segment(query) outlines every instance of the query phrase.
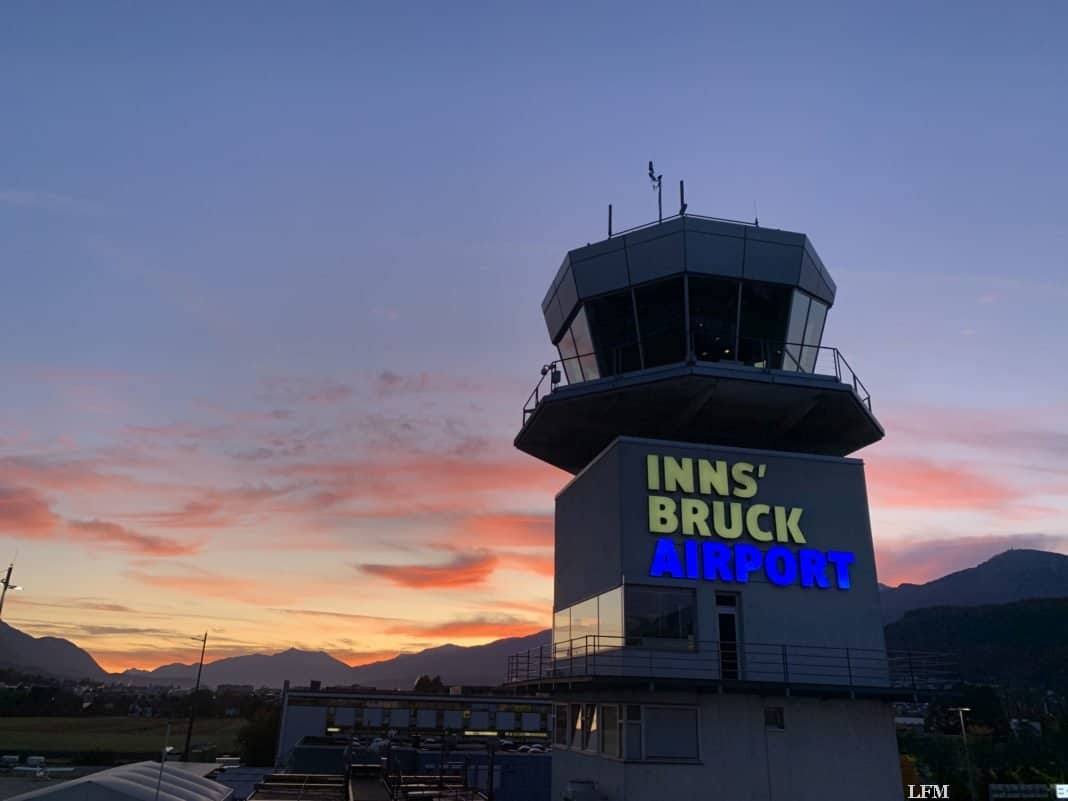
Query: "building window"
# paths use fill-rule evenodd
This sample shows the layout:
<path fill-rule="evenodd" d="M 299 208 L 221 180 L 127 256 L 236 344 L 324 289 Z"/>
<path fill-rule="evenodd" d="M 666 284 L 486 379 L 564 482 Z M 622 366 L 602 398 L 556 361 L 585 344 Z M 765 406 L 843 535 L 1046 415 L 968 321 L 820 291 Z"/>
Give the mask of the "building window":
<path fill-rule="evenodd" d="M 554 707 L 554 744 L 566 747 L 568 744 L 568 707 L 564 704 L 559 704 Z"/>
<path fill-rule="evenodd" d="M 689 293 L 691 328 L 695 357 L 702 361 L 731 360 L 735 358 L 739 288 L 739 282 L 702 276 L 689 276 Z"/>
<path fill-rule="evenodd" d="M 622 737 L 622 722 L 619 716 L 619 707 L 615 705 L 602 705 L 600 715 L 601 752 L 607 756 L 617 758 L 621 757 L 620 748 Z"/>
<path fill-rule="evenodd" d="M 627 586 L 624 607 L 627 645 L 691 648 L 695 638 L 696 603 L 694 590 L 657 587 Z"/>
<path fill-rule="evenodd" d="M 583 728 L 582 749 L 588 751 L 597 751 L 599 748 L 599 732 L 597 706 L 591 703 L 584 704 L 583 721 Z"/>
<path fill-rule="evenodd" d="M 570 726 L 571 733 L 569 747 L 577 750 L 581 747 L 584 724 L 581 704 L 570 704 Z"/>
<path fill-rule="evenodd" d="M 596 352 L 600 375 L 609 376 L 640 369 L 640 355 L 632 295 L 629 290 L 600 296 L 585 302 L 589 324 Z"/>
<path fill-rule="evenodd" d="M 583 379 L 571 330 L 569 328 L 565 332 L 557 344 L 560 356 L 561 362 L 569 384 L 581 382 Z"/>
<path fill-rule="evenodd" d="M 686 354 L 685 331 L 685 317 L 683 279 L 679 277 L 640 286 L 634 290 L 638 316 L 644 368 L 683 362 Z"/>
<path fill-rule="evenodd" d="M 639 760 L 643 759 L 642 738 L 642 706 L 635 704 L 626 705 L 626 716 L 624 744 L 625 748 L 625 758 L 629 760 Z"/>
<path fill-rule="evenodd" d="M 698 709 L 690 707 L 657 707 L 647 706 L 644 710 L 644 739 L 646 759 L 664 759 L 695 760 L 699 758 Z"/>
<path fill-rule="evenodd" d="M 573 336 L 579 363 L 582 369 L 583 379 L 587 381 L 596 379 L 600 377 L 592 338 L 590 332 L 585 307 L 579 309 L 579 311 L 572 323 L 570 329 Z"/>
<path fill-rule="evenodd" d="M 746 282 L 742 285 L 739 342 L 740 360 L 747 364 L 781 370 L 783 364 L 783 355 L 788 318 L 793 298 L 793 290 L 784 286 Z"/>
<path fill-rule="evenodd" d="M 570 608 L 554 613 L 553 637 L 554 649 L 554 658 L 567 658 L 569 655 L 568 651 L 570 646 L 571 634 L 571 611 Z"/>
<path fill-rule="evenodd" d="M 765 727 L 770 730 L 774 730 L 781 731 L 785 730 L 784 707 L 768 707 L 764 709 L 764 715 Z"/>

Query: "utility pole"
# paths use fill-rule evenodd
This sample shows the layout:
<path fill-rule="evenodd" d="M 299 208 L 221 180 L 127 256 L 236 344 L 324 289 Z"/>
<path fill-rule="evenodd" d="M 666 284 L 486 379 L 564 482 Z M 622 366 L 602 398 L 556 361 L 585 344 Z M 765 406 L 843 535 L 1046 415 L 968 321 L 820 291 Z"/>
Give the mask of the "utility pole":
<path fill-rule="evenodd" d="M 969 790 L 973 801 L 979 801 L 975 788 L 973 775 L 970 758 L 970 754 L 967 737 L 964 716 L 965 712 L 971 711 L 971 708 L 963 707 L 957 707 L 952 710 L 957 711 L 959 715 L 960 726 L 964 749 L 965 763 L 968 778 Z"/>
<path fill-rule="evenodd" d="M 206 648 L 206 643 L 208 634 L 205 632 L 202 643 L 202 648 L 195 685 L 191 697 L 189 719 L 183 759 L 188 764 L 191 752 L 191 741 L 195 717 L 195 707 L 196 699 L 200 686 Z"/>
<path fill-rule="evenodd" d="M 21 590 L 21 587 L 12 583 L 13 561 L 7 569 L 6 574 L 0 582 L 1 589 L 0 590 L 0 618 L 2 618 L 2 613 L 4 600 L 9 589 L 13 591 Z"/>

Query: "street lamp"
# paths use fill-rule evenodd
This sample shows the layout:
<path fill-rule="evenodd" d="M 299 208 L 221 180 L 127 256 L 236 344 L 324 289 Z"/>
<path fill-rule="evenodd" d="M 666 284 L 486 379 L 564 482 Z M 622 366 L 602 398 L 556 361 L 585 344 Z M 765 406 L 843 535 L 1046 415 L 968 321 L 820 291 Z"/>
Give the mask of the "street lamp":
<path fill-rule="evenodd" d="M 968 707 L 955 707 L 948 710 L 951 711 L 957 711 L 959 715 L 961 734 L 964 746 L 965 762 L 970 793 L 973 800 L 978 801 L 976 794 L 972 769 L 971 766 L 970 755 L 964 718 L 964 713 L 972 710 Z"/>
<path fill-rule="evenodd" d="M 170 724 L 168 721 L 165 732 L 164 745 L 161 754 L 160 768 L 155 793 L 155 801 L 159 801 L 160 789 L 166 760 L 169 753 L 173 752 L 174 748 L 168 744 L 170 732 Z"/>
<path fill-rule="evenodd" d="M 15 591 L 19 591 L 23 589 L 21 586 L 12 584 L 13 561 L 9 566 L 3 579 L 0 579 L 0 604 L 0 617 L 2 617 L 3 604 L 8 590 Z"/>

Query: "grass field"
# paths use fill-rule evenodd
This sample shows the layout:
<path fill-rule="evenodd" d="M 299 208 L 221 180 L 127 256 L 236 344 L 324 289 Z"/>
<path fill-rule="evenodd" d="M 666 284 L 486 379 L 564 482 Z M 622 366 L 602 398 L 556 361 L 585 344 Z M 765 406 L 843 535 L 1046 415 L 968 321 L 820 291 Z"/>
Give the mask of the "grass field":
<path fill-rule="evenodd" d="M 166 724 L 166 720 L 122 717 L 0 717 L 0 752 L 5 753 L 33 751 L 52 752 L 159 752 L 163 746 Z M 193 746 L 212 743 L 219 754 L 236 750 L 235 736 L 246 721 L 239 719 L 206 719 L 195 722 Z M 184 745 L 187 722 L 183 720 L 172 721 L 169 744 L 181 751 Z"/>

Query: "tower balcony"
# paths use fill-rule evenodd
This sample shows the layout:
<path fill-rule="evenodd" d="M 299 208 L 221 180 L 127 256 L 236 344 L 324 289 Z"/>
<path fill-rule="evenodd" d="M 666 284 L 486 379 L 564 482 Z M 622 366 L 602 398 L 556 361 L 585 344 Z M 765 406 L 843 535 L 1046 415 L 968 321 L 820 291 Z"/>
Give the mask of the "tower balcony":
<path fill-rule="evenodd" d="M 522 427 L 514 442 L 520 450 L 576 474 L 618 436 L 676 440 L 719 445 L 844 456 L 881 439 L 884 431 L 873 413 L 870 393 L 838 349 L 804 340 L 796 342 L 673 329 L 608 348 L 591 348 L 545 364 L 540 379 L 524 405 Z"/>
<path fill-rule="evenodd" d="M 619 636 L 589 635 L 514 654 L 508 658 L 507 685 L 536 692 L 563 686 L 586 688 L 640 686 L 655 682 L 657 686 L 690 689 L 697 687 L 736 692 L 889 698 L 906 698 L 955 689 L 960 683 L 959 660 L 953 655 L 933 652 L 899 651 L 773 643 L 713 641 L 684 641 L 671 648 L 646 647 Z"/>

